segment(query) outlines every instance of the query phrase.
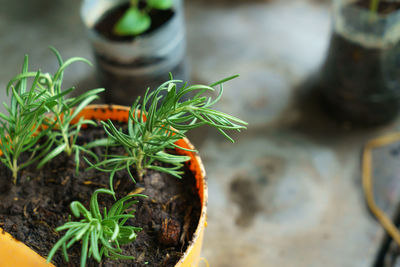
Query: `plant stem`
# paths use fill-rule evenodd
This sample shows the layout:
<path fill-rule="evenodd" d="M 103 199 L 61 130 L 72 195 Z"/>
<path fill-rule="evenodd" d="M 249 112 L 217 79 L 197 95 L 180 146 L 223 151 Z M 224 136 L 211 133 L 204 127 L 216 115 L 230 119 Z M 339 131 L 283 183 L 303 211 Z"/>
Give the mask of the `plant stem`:
<path fill-rule="evenodd" d="M 65 150 L 65 151 L 69 157 L 72 153 L 72 147 L 71 147 L 68 139 L 68 135 L 63 132 L 63 138 L 66 145 Z"/>
<path fill-rule="evenodd" d="M 13 181 L 14 185 L 16 184 L 17 180 L 18 167 L 17 163 L 17 159 L 15 157 L 13 160 L 12 169 L 13 177 Z"/>
<path fill-rule="evenodd" d="M 370 5 L 370 11 L 376 13 L 378 11 L 379 1 L 380 0 L 371 0 Z"/>
<path fill-rule="evenodd" d="M 136 7 L 138 4 L 138 0 L 130 0 L 130 4 L 132 7 Z"/>
<path fill-rule="evenodd" d="M 142 162 L 144 157 L 144 153 L 142 149 L 139 149 L 137 159 L 136 167 L 138 175 L 139 180 L 143 180 L 144 173 L 145 173 Z"/>
<path fill-rule="evenodd" d="M 143 161 L 145 154 L 144 150 L 143 149 L 139 147 L 138 149 L 137 156 L 137 160 L 136 167 L 139 179 L 139 180 L 143 180 L 143 177 L 145 173 L 145 170 L 143 165 Z M 148 142 L 151 138 L 152 137 L 150 133 L 146 129 L 143 135 L 143 139 L 144 143 Z"/>

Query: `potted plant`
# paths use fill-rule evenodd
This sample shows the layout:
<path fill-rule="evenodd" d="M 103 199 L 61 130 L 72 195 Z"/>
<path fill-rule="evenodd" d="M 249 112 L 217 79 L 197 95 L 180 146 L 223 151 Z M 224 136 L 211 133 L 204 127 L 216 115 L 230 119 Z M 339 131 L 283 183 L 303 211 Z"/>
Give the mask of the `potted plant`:
<path fill-rule="evenodd" d="M 334 0 L 333 31 L 327 57 L 322 70 L 321 89 L 322 95 L 331 113 L 341 119 L 367 125 L 380 124 L 391 120 L 397 116 L 400 105 L 399 51 L 400 35 L 398 28 L 400 24 L 400 4 L 394 1 L 362 0 L 353 1 L 345 0 Z"/>
<path fill-rule="evenodd" d="M 206 217 L 207 189 L 204 170 L 199 156 L 185 136 L 185 132 L 205 124 L 215 128 L 232 141 L 225 131 L 244 129 L 246 122 L 211 108 L 222 97 L 222 83 L 234 77 L 227 78 L 209 86 L 184 84 L 181 90 L 177 89 L 178 80 L 169 80 L 152 92 L 147 91 L 142 99 L 136 100 L 131 107 L 108 105 L 88 105 L 103 89 L 95 89 L 75 98 L 65 97 L 74 89 L 62 90 L 63 72 L 68 65 L 83 59 L 73 58 L 64 62 L 59 54 L 55 51 L 61 67 L 53 74 L 28 71 L 28 59 L 25 59 L 22 73 L 13 78 L 8 85 L 11 100 L 9 105 L 5 104 L 7 114 L 1 114 L 0 148 L 2 152 L 0 170 L 3 174 L 0 187 L 0 266 L 47 266 L 45 258 L 59 266 L 71 265 L 92 266 L 101 261 L 105 266 L 116 266 L 122 264 L 132 266 L 192 266 L 198 263 Z M 221 86 L 221 91 L 215 99 L 202 95 L 207 91 L 214 91 L 213 86 Z M 196 91 L 191 99 L 182 101 L 184 95 Z"/>
<path fill-rule="evenodd" d="M 178 79 L 186 80 L 188 75 L 187 64 L 185 58 L 186 44 L 182 0 L 120 0 L 116 1 L 102 0 L 85 0 L 82 5 L 81 16 L 87 30 L 97 65 L 98 76 L 102 86 L 108 89 L 105 94 L 105 100 L 110 103 L 130 105 L 136 97 L 143 94 L 146 88 L 155 88 L 164 81 L 168 79 L 171 72 Z"/>

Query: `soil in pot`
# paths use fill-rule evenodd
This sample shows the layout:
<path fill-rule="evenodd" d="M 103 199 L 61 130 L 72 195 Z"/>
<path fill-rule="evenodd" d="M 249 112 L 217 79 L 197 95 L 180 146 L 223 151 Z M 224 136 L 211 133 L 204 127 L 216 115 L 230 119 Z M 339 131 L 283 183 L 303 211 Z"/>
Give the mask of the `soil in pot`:
<path fill-rule="evenodd" d="M 109 175 L 94 170 L 82 171 L 76 176 L 75 171 L 75 162 L 63 154 L 37 171 L 33 166 L 21 171 L 19 175 L 19 184 L 15 186 L 9 183 L 10 172 L 4 166 L 0 166 L 0 172 L 3 177 L 0 181 L 0 226 L 16 238 L 26 244 L 41 255 L 46 257 L 51 248 L 64 232 L 58 233 L 53 230 L 67 221 L 70 211 L 69 204 L 75 200 L 81 201 L 87 208 L 92 193 L 97 189 L 103 187 L 108 188 L 109 180 Z M 88 261 L 88 266 L 174 266 L 188 246 L 199 221 L 201 210 L 201 206 L 196 187 L 195 177 L 185 168 L 185 175 L 181 180 L 162 173 L 149 171 L 142 181 L 134 184 L 126 172 L 119 172 L 115 178 L 115 189 L 118 199 L 131 192 L 146 194 L 149 198 L 140 200 L 136 207 L 135 218 L 127 222 L 132 225 L 144 228 L 138 235 L 137 240 L 130 244 L 123 246 L 124 254 L 134 256 L 135 260 L 126 261 L 122 260 L 116 261 L 104 260 L 100 265 L 92 259 Z M 76 245 L 69 250 L 70 260 L 68 264 L 64 261 L 60 250 L 53 259 L 56 266 L 79 266 L 80 254 L 80 246 Z M 79 142 L 84 143 L 105 136 L 102 127 L 83 129 Z M 114 201 L 111 197 L 99 195 L 100 205 L 111 206 Z M 82 158 L 81 163 L 81 170 L 85 169 L 87 165 Z M 99 155 L 105 152 L 97 148 L 95 152 Z M 116 153 L 123 153 L 120 148 L 114 148 Z"/>
<path fill-rule="evenodd" d="M 380 47 L 368 47 L 355 42 L 334 31 L 331 38 L 328 54 L 325 64 L 322 70 L 321 81 L 321 88 L 323 99 L 327 104 L 325 106 L 328 112 L 341 120 L 345 120 L 365 125 L 373 125 L 385 123 L 393 119 L 397 116 L 400 106 L 400 62 L 397 60 L 400 56 L 400 42 L 390 46 Z M 400 3 L 387 3 L 383 2 L 380 6 L 379 11 L 380 14 L 386 14 L 399 9 Z M 358 1 L 354 5 L 367 8 L 369 1 Z"/>

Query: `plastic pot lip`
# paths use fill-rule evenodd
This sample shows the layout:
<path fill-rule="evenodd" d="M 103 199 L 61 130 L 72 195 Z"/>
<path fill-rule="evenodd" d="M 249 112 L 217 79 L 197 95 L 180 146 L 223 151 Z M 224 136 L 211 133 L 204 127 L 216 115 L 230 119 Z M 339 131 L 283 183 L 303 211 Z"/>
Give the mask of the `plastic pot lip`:
<path fill-rule="evenodd" d="M 175 266 L 176 267 L 192 266 L 193 262 L 197 264 L 198 258 L 196 255 L 195 250 L 199 253 L 201 248 L 204 229 L 206 226 L 206 215 L 208 196 L 208 190 L 204 166 L 198 153 L 181 150 L 177 153 L 187 155 L 191 157 L 188 166 L 193 173 L 196 179 L 197 187 L 201 203 L 201 214 L 195 231 L 192 238 L 189 242 L 190 243 L 185 252 Z M 109 119 L 124 122 L 128 121 L 129 111 L 130 107 L 118 105 L 96 104 L 86 106 L 77 117 L 83 116 L 88 119 L 103 120 Z M 23 244 L 12 237 L 0 227 L 0 238 L 12 241 L 16 241 L 16 243 Z M 185 138 L 178 141 L 180 146 L 193 149 L 194 147 L 187 138 Z M 19 250 L 30 250 L 31 254 L 37 254 L 33 257 L 40 257 L 37 253 L 26 246 L 27 245 L 20 246 Z M 43 263 L 43 265 L 33 265 L 36 266 L 53 266 L 55 265 Z M 0 266 L 4 266 L 1 263 Z"/>

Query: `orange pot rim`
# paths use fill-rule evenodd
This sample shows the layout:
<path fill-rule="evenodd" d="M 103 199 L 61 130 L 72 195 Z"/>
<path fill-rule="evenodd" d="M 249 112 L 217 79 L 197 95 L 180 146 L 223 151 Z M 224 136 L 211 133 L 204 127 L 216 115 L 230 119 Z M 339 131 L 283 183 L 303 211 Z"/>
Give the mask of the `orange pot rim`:
<path fill-rule="evenodd" d="M 197 187 L 201 203 L 201 214 L 195 231 L 188 247 L 180 259 L 174 267 L 188 267 L 197 266 L 200 258 L 200 252 L 206 224 L 206 215 L 208 196 L 208 191 L 204 166 L 198 153 L 188 151 L 184 150 L 176 149 L 179 154 L 187 155 L 191 158 L 188 162 L 188 166 L 195 176 Z M 15 239 L 0 227 L 0 267 L 11 266 L 33 266 L 37 267 L 46 266 L 53 266 L 55 265 L 45 263 L 45 259 L 38 254 L 23 243 Z M 130 108 L 126 106 L 101 104 L 88 105 L 77 117 L 77 119 L 83 117 L 87 119 L 104 120 L 110 119 L 122 122 L 127 122 Z M 180 147 L 195 149 L 187 138 L 178 141 Z M 13 254 L 13 257 L 8 256 Z M 3 261 L 10 260 L 7 262 Z"/>

